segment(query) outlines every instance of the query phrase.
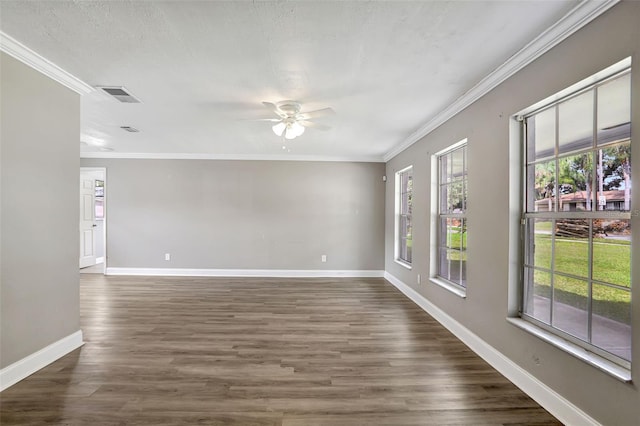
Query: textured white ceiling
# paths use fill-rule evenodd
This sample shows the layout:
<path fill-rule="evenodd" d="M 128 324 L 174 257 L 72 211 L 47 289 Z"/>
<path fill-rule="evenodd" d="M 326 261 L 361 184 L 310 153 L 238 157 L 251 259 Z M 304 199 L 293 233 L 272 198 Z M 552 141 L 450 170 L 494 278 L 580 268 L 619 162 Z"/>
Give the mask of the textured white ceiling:
<path fill-rule="evenodd" d="M 331 2 L 317 1 L 289 2 L 119 1 L 1 1 L 0 6 L 0 29 L 66 71 L 93 86 L 124 86 L 144 102 L 140 104 L 121 104 L 98 90 L 82 97 L 81 139 L 90 144 L 80 147 L 84 151 L 98 151 L 101 144 L 117 153 L 173 154 L 196 154 L 242 158 L 288 155 L 297 158 L 380 159 L 574 7 L 577 0 L 532 1 L 495 1 Z M 271 123 L 249 120 L 272 117 L 261 101 L 275 102 L 286 99 L 299 100 L 305 110 L 332 107 L 337 115 L 316 120 L 333 128 L 326 132 L 310 129 L 282 149 L 283 143 L 270 129 Z M 141 133 L 126 133 L 119 126 L 130 126 L 140 129 Z"/>

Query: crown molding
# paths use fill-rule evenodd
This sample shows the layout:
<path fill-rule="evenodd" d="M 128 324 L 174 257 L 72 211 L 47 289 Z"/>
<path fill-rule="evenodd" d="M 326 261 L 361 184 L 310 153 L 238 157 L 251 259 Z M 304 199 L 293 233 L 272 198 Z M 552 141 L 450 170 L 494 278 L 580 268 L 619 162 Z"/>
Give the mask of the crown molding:
<path fill-rule="evenodd" d="M 87 94 L 93 92 L 94 88 L 84 82 L 43 57 L 0 30 L 0 50 L 6 53 L 29 66 L 81 95 Z"/>
<path fill-rule="evenodd" d="M 383 156 L 385 162 L 390 160 L 400 153 L 437 128 L 526 66 L 618 3 L 621 0 L 583 0 L 561 19 L 533 40 L 459 98 Z"/>
<path fill-rule="evenodd" d="M 80 152 L 80 158 L 91 159 L 148 159 L 171 160 L 227 160 L 250 161 L 298 161 L 321 162 L 371 162 L 380 163 L 385 162 L 381 156 L 355 156 L 351 157 L 327 156 L 305 155 L 264 155 L 242 154 L 215 154 L 193 153 L 141 153 L 119 152 Z"/>

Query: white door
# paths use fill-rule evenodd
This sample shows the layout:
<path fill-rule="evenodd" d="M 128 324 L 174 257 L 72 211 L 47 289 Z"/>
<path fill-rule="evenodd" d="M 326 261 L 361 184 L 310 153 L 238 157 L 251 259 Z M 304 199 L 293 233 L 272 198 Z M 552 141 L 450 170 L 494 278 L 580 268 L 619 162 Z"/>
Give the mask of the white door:
<path fill-rule="evenodd" d="M 80 250 L 79 267 L 82 268 L 94 265 L 96 264 L 95 229 L 96 229 L 95 214 L 95 188 L 94 179 L 90 172 L 84 172 L 80 171 L 80 214 L 79 237 Z"/>

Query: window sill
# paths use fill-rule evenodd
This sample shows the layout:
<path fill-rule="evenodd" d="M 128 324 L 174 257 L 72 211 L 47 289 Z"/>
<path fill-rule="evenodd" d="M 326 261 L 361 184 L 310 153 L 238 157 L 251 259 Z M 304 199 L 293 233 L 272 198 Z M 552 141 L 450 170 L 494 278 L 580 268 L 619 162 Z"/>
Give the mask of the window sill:
<path fill-rule="evenodd" d="M 466 299 L 466 290 L 438 277 L 429 277 L 430 282 L 443 288 L 447 290 L 464 299 Z"/>
<path fill-rule="evenodd" d="M 407 269 L 411 270 L 412 269 L 412 265 L 408 263 L 398 259 L 394 259 L 395 262 L 400 265 L 406 268 Z"/>
<path fill-rule="evenodd" d="M 625 383 L 631 383 L 631 371 L 589 351 L 552 333 L 542 329 L 527 321 L 520 318 L 514 318 L 510 317 L 506 320 L 513 325 L 526 331 L 554 346 L 559 349 L 564 351 L 602 371 Z"/>

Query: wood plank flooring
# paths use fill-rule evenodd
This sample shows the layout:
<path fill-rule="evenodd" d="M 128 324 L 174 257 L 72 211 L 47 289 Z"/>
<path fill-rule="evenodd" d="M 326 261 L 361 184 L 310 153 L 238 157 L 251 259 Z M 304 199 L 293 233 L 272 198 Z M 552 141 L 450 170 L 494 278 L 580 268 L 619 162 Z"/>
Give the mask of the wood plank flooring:
<path fill-rule="evenodd" d="M 383 279 L 254 279 L 117 277 L 85 274 L 81 276 L 81 326 L 87 344 L 0 394 L 0 424 L 5 425 L 55 424 L 72 425 L 159 425 L 164 424 L 253 425 L 558 425 L 556 420 Z"/>

